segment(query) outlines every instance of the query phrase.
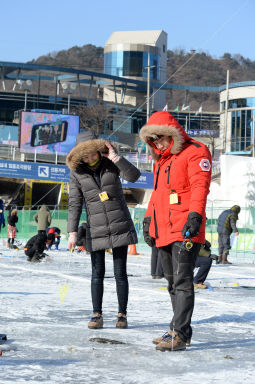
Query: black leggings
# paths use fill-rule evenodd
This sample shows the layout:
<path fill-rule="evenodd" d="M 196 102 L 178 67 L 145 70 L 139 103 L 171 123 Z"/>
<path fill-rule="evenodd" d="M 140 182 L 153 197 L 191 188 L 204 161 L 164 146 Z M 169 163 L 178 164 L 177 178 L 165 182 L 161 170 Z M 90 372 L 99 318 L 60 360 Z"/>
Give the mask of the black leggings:
<path fill-rule="evenodd" d="M 8 243 L 11 244 L 9 243 L 14 244 L 14 240 L 16 240 L 14 238 L 10 239 L 12 238 L 8 238 Z"/>
<path fill-rule="evenodd" d="M 124 247 L 112 248 L 113 255 L 114 275 L 116 283 L 117 294 L 118 300 L 118 312 L 126 315 L 127 309 L 128 297 L 128 293 L 129 289 L 128 282 L 126 267 L 127 261 L 127 253 L 128 247 L 126 246 L 122 246 Z M 92 274 L 91 283 L 91 292 L 93 308 L 93 313 L 102 313 L 102 308 L 103 294 L 104 288 L 103 284 L 105 273 L 105 250 L 99 250 L 97 251 L 92 251 L 91 254 Z"/>

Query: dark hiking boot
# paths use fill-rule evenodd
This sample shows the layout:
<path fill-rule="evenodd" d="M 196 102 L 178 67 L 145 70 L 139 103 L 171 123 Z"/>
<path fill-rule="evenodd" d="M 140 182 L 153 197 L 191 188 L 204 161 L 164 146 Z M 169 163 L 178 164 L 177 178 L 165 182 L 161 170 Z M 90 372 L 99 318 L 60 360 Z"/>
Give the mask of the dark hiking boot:
<path fill-rule="evenodd" d="M 172 336 L 168 334 L 163 339 L 158 345 L 157 343 L 156 350 L 158 350 L 163 352 L 166 351 L 172 351 L 185 350 L 186 348 L 186 342 L 185 342 L 176 334 Z"/>
<path fill-rule="evenodd" d="M 215 260 L 216 264 L 219 264 L 220 261 L 218 260 L 220 259 L 219 256 L 215 255 L 216 254 L 211 254 L 210 257 L 212 260 Z"/>
<path fill-rule="evenodd" d="M 218 262 L 215 263 L 217 264 L 221 264 L 222 259 L 222 255 L 220 254 L 218 257 Z"/>
<path fill-rule="evenodd" d="M 156 338 L 154 338 L 152 342 L 157 345 L 162 342 L 164 338 L 169 337 L 167 336 L 173 337 L 175 336 L 175 332 L 170 330 L 171 331 L 166 332 L 163 336 Z M 186 342 L 186 346 L 189 347 L 191 344 L 191 338 L 188 338 Z"/>
<path fill-rule="evenodd" d="M 233 264 L 227 260 L 227 258 L 228 254 L 224 254 L 223 253 L 222 258 L 221 264 Z"/>
<path fill-rule="evenodd" d="M 40 256 L 36 255 L 34 255 L 30 261 L 33 263 L 37 263 L 41 262 L 41 260 Z"/>
<path fill-rule="evenodd" d="M 127 316 L 121 313 L 119 313 L 117 317 L 116 324 L 116 328 L 125 329 L 128 327 L 127 318 Z"/>
<path fill-rule="evenodd" d="M 103 328 L 103 318 L 101 314 L 97 313 L 98 314 L 94 314 L 88 324 L 88 328 L 91 329 L 99 329 Z"/>

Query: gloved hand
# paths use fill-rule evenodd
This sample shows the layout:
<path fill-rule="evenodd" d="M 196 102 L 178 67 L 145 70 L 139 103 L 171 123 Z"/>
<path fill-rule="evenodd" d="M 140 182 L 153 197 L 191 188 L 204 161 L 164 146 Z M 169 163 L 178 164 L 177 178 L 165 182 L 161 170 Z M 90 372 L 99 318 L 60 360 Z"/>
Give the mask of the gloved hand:
<path fill-rule="evenodd" d="M 2 225 L 3 227 L 4 229 L 5 227 L 5 220 Z"/>
<path fill-rule="evenodd" d="M 102 154 L 114 163 L 117 163 L 115 162 L 119 161 L 120 157 L 115 151 L 111 144 L 109 142 L 105 142 L 105 144 L 108 148 L 108 153 L 106 154 Z"/>
<path fill-rule="evenodd" d="M 182 234 L 185 239 L 186 235 L 186 232 L 189 232 L 190 234 L 191 235 L 187 236 L 191 238 L 197 235 L 198 235 L 202 222 L 202 216 L 199 214 L 195 212 L 190 212 L 192 213 L 189 213 L 187 220 L 184 226 L 181 231 Z"/>
<path fill-rule="evenodd" d="M 153 247 L 155 244 L 155 239 L 149 235 L 149 229 L 151 221 L 151 217 L 147 216 L 149 217 L 145 217 L 143 221 L 143 234 L 145 242 L 151 247 Z"/>
<path fill-rule="evenodd" d="M 77 239 L 77 232 L 71 232 L 69 233 L 68 244 L 68 248 L 70 251 L 74 249 L 76 245 Z"/>
<path fill-rule="evenodd" d="M 18 234 L 19 231 L 17 227 L 16 226 L 16 231 Z"/>

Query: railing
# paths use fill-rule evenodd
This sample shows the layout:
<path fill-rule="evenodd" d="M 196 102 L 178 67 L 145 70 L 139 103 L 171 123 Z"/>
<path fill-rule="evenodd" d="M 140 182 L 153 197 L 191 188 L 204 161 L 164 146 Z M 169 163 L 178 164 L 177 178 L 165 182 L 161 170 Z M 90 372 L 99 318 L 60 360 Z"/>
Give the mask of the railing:
<path fill-rule="evenodd" d="M 41 154 L 36 152 L 32 153 L 21 153 L 18 147 L 7 145 L 0 145 L 0 159 L 12 160 L 16 161 L 20 161 L 39 162 L 46 163 L 65 164 L 66 160 L 66 156 L 57 153 L 53 154 Z M 140 154 L 139 152 L 121 152 L 119 153 L 143 172 L 153 172 L 153 166 L 154 162 L 151 156 L 145 153 Z M 213 161 L 212 166 L 212 175 L 214 176 L 220 174 L 220 161 Z"/>

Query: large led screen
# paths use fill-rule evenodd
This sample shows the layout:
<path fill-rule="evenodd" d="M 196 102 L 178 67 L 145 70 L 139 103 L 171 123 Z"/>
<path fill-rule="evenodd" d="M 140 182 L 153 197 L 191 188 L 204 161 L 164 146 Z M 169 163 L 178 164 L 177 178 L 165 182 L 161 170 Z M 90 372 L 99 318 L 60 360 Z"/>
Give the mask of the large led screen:
<path fill-rule="evenodd" d="M 79 116 L 47 113 L 31 112 L 25 112 L 23 111 L 21 115 L 20 134 L 20 152 L 32 153 L 36 152 L 45 154 L 50 153 L 56 153 L 64 155 L 68 154 L 75 145 L 76 141 L 76 137 L 79 131 Z"/>

